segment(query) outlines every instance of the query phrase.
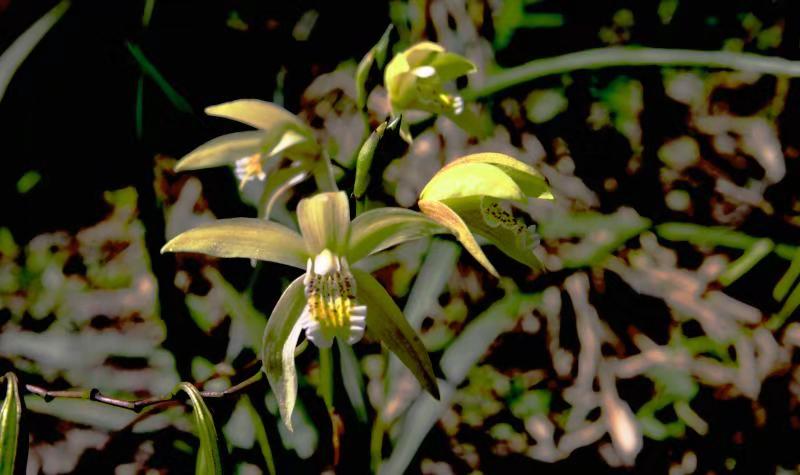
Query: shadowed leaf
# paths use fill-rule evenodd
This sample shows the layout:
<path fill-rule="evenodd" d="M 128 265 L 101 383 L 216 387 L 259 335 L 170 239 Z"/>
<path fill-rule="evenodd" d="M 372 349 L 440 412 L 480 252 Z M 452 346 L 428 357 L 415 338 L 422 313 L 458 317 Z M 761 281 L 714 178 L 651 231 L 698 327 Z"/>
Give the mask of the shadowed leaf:
<path fill-rule="evenodd" d="M 19 446 L 20 437 L 28 437 L 19 433 L 22 414 L 22 402 L 20 398 L 18 387 L 18 381 L 15 375 L 9 372 L 3 378 L 6 384 L 5 395 L 0 411 L 0 475 L 14 475 L 16 464 L 21 464 L 16 473 L 24 473 L 25 455 L 19 458 L 20 453 Z"/>
<path fill-rule="evenodd" d="M 195 386 L 189 383 L 183 382 L 177 386 L 175 392 L 182 391 L 188 395 L 193 409 L 193 416 L 200 444 L 196 468 L 197 475 L 219 475 L 223 474 L 218 447 L 218 440 L 213 418 L 200 393 Z"/>

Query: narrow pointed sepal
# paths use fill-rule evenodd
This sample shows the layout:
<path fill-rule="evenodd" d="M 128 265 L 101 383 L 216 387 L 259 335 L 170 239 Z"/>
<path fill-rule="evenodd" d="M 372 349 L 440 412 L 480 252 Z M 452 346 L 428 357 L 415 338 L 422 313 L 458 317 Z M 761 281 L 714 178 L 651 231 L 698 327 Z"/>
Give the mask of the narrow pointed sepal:
<path fill-rule="evenodd" d="M 433 366 L 428 353 L 418 335 L 406 320 L 401 310 L 379 282 L 368 273 L 355 268 L 351 271 L 358 285 L 358 299 L 367 307 L 366 326 L 368 332 L 380 341 L 401 360 L 417 379 L 425 390 L 438 399 L 439 395 L 437 380 L 433 371 Z"/>

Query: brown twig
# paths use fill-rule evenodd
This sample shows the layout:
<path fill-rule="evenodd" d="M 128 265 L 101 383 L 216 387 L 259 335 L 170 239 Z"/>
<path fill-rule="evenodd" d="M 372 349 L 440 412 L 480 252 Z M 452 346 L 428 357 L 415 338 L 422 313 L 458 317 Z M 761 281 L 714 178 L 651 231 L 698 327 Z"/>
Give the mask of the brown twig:
<path fill-rule="evenodd" d="M 48 402 L 56 398 L 79 399 L 89 400 L 133 411 L 137 413 L 150 406 L 176 400 L 179 396 L 180 392 L 167 395 L 136 400 L 128 400 L 115 398 L 104 395 L 96 388 L 88 390 L 84 389 L 55 391 L 31 384 L 26 384 L 25 388 L 29 393 L 38 395 Z M 201 395 L 205 398 L 221 398 L 238 393 L 261 380 L 263 376 L 263 372 L 259 371 L 257 373 L 243 381 L 223 391 L 202 391 Z"/>

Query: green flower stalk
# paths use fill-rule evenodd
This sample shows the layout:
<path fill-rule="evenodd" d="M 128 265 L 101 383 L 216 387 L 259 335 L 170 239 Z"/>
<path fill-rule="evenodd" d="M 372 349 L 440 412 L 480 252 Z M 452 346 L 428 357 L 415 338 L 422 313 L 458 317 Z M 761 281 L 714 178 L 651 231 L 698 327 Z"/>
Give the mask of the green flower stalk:
<path fill-rule="evenodd" d="M 430 42 L 421 42 L 394 56 L 385 69 L 384 79 L 393 113 L 397 115 L 406 110 L 416 110 L 445 115 L 467 131 L 478 136 L 482 135 L 477 118 L 466 108 L 462 97 L 445 91 L 445 84 L 459 77 L 476 71 L 476 66 L 469 60 L 457 54 L 445 51 L 440 45 Z M 403 136 L 410 140 L 410 133 L 404 123 Z"/>
<path fill-rule="evenodd" d="M 348 200 L 344 192 L 326 192 L 301 200 L 297 210 L 300 233 L 274 222 L 251 218 L 225 219 L 184 232 L 166 244 L 161 252 L 197 252 L 220 257 L 235 257 L 256 259 L 289 265 L 306 271 L 289 285 L 277 303 L 268 321 L 263 338 L 262 361 L 269 383 L 277 397 L 284 422 L 289 428 L 297 393 L 297 377 L 294 362 L 294 352 L 301 334 L 318 347 L 327 348 L 337 339 L 348 344 L 356 343 L 366 333 L 385 344 L 412 372 L 426 390 L 438 398 L 438 388 L 429 356 L 419 337 L 408 323 L 397 305 L 378 281 L 368 273 L 358 269 L 357 264 L 364 257 L 407 241 L 449 231 L 421 213 L 401 208 L 380 208 L 363 213 L 351 222 Z"/>

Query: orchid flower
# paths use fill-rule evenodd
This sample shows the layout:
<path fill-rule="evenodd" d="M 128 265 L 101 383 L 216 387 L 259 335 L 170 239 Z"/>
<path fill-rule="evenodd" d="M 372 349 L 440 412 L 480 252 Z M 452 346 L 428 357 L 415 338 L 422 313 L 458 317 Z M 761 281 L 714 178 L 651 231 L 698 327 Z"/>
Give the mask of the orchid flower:
<path fill-rule="evenodd" d="M 265 181 L 269 170 L 277 167 L 282 158 L 286 157 L 294 161 L 298 174 L 309 170 L 320 149 L 314 138 L 312 130 L 296 116 L 277 105 L 254 99 L 242 99 L 205 108 L 208 115 L 231 119 L 259 129 L 254 131 L 236 132 L 218 137 L 200 146 L 181 159 L 175 167 L 176 171 L 201 169 L 227 165 L 235 165 L 235 174 L 242 188 L 251 180 Z M 286 181 L 287 177 L 282 177 L 281 182 Z"/>
<path fill-rule="evenodd" d="M 433 176 L 420 193 L 418 205 L 422 212 L 451 231 L 469 253 L 493 275 L 500 276 L 476 242 L 473 232 L 482 236 L 508 256 L 536 270 L 542 269 L 541 263 L 533 251 L 539 242 L 535 226 L 526 224 L 524 219 L 514 214 L 512 204 L 523 207 L 531 199 L 553 199 L 549 186 L 544 177 L 529 165 L 504 154 L 496 153 L 478 153 L 459 158 L 449 163 Z"/>
<path fill-rule="evenodd" d="M 301 333 L 318 347 L 329 347 L 335 338 L 352 345 L 366 332 L 381 342 L 407 366 L 427 391 L 438 398 L 438 389 L 430 358 L 419 337 L 405 319 L 400 309 L 380 283 L 368 273 L 357 268 L 358 261 L 369 255 L 407 241 L 448 231 L 429 218 L 418 212 L 400 208 L 381 208 L 365 212 L 351 222 L 348 200 L 344 192 L 324 192 L 300 201 L 297 210 L 300 234 L 280 224 L 260 219 L 244 218 L 224 219 L 186 231 L 166 244 L 161 252 L 197 252 L 220 257 L 235 257 L 256 259 L 289 265 L 306 271 L 288 286 L 277 303 L 267 323 L 263 339 L 262 362 L 269 382 L 278 400 L 282 418 L 289 429 L 297 392 L 297 377 L 294 362 L 294 351 Z"/>
<path fill-rule="evenodd" d="M 444 115 L 468 132 L 478 136 L 484 135 L 477 118 L 466 108 L 462 96 L 445 92 L 445 84 L 459 77 L 476 71 L 475 65 L 467 59 L 457 54 L 445 51 L 442 46 L 431 42 L 421 42 L 394 56 L 385 69 L 384 80 L 393 112 L 398 114 L 405 110 L 417 110 Z M 407 139 L 411 138 L 407 125 L 402 125 L 402 135 Z"/>

